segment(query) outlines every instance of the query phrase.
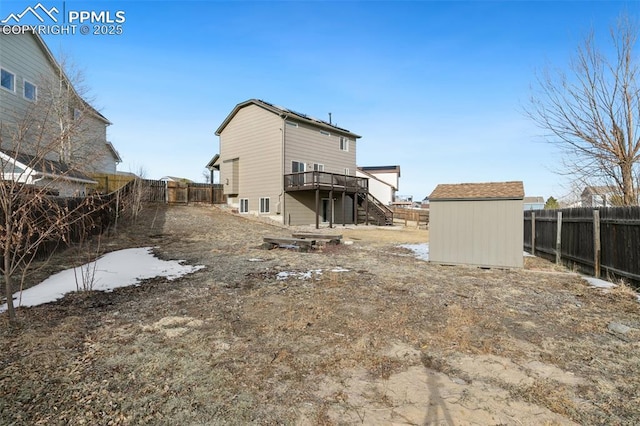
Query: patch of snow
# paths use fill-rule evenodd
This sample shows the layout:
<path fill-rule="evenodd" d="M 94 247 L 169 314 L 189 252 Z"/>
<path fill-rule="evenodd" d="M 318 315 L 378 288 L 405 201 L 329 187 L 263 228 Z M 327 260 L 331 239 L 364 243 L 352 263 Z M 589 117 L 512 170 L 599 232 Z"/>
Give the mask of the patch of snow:
<path fill-rule="evenodd" d="M 318 269 L 316 270 L 310 270 L 306 272 L 284 271 L 279 272 L 276 276 L 276 280 L 286 280 L 290 278 L 296 278 L 300 280 L 307 280 L 312 278 L 316 275 L 322 275 L 322 269 Z"/>
<path fill-rule="evenodd" d="M 611 282 L 592 277 L 583 277 L 584 280 L 588 282 L 591 286 L 599 288 L 613 288 L 617 285 Z"/>
<path fill-rule="evenodd" d="M 429 259 L 429 243 L 423 243 L 419 244 L 404 244 L 399 246 L 410 250 L 414 252 L 415 257 L 421 260 L 428 261 Z"/>
<path fill-rule="evenodd" d="M 337 267 L 333 269 L 332 268 L 331 272 L 337 272 L 335 273 L 345 272 L 349 272 L 349 270 L 341 267 Z"/>
<path fill-rule="evenodd" d="M 78 290 L 78 284 L 82 289 L 82 271 L 93 270 L 95 264 L 95 273 L 92 289 L 100 291 L 110 291 L 116 288 L 140 284 L 141 280 L 162 276 L 170 280 L 176 279 L 204 268 L 204 265 L 183 265 L 181 261 L 166 261 L 155 257 L 152 252 L 152 247 L 126 249 L 107 253 L 89 264 L 65 270 L 51 276 L 39 284 L 21 292 L 16 292 L 13 296 L 17 306 L 34 306 L 54 301 L 61 298 L 67 293 Z M 6 311 L 8 305 L 4 304 L 0 306 L 0 312 Z"/>
<path fill-rule="evenodd" d="M 250 262 L 263 262 L 264 260 L 265 259 L 257 258 L 251 258 L 247 260 Z"/>
<path fill-rule="evenodd" d="M 524 251 L 523 252 L 523 256 L 526 257 L 535 257 L 535 256 L 528 252 Z"/>

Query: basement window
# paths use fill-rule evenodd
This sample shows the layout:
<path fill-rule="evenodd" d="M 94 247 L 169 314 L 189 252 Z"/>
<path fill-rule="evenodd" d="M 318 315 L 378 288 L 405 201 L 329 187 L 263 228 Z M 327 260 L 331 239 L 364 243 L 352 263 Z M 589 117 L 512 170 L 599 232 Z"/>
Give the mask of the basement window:
<path fill-rule="evenodd" d="M 270 198 L 266 197 L 264 198 L 260 198 L 260 213 L 270 213 Z"/>
<path fill-rule="evenodd" d="M 241 198 L 239 201 L 240 207 L 240 213 L 248 213 L 249 211 L 249 200 L 245 198 Z"/>

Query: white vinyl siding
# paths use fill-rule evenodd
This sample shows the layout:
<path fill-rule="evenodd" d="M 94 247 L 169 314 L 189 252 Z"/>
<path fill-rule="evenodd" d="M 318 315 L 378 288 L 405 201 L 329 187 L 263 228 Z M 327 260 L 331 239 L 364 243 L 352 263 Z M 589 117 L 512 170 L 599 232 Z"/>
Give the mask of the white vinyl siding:
<path fill-rule="evenodd" d="M 15 92 L 15 85 L 16 81 L 15 74 L 1 67 L 0 72 L 0 86 L 5 89 L 11 92 Z"/>
<path fill-rule="evenodd" d="M 260 208 L 259 212 L 262 213 L 270 213 L 270 198 L 266 197 L 262 197 L 264 198 L 260 198 Z"/>
<path fill-rule="evenodd" d="M 245 198 L 241 198 L 239 201 L 239 209 L 240 213 L 248 213 L 249 211 L 249 200 Z"/>

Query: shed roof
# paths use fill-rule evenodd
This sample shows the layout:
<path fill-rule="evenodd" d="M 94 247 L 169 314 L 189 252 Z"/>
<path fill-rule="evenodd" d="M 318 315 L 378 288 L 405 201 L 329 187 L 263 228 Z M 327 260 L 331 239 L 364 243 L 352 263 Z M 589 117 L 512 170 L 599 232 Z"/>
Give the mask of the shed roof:
<path fill-rule="evenodd" d="M 484 200 L 491 199 L 524 199 L 524 187 L 522 181 L 511 181 L 509 182 L 469 183 L 453 184 L 441 184 L 436 187 L 429 197 L 429 201 L 440 200 L 476 200 L 480 199 Z"/>

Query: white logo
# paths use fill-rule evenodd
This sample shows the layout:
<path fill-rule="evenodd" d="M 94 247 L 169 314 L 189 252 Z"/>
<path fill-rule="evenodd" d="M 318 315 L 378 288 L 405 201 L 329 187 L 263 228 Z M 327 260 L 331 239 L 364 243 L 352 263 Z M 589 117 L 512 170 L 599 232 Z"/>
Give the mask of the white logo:
<path fill-rule="evenodd" d="M 53 7 L 49 10 L 42 5 L 42 3 L 38 3 L 35 7 L 28 6 L 23 12 L 18 14 L 12 13 L 5 18 L 4 20 L 0 21 L 1 23 L 5 24 L 12 20 L 16 23 L 19 23 L 22 18 L 29 13 L 30 13 L 43 24 L 45 21 L 41 14 L 48 16 L 52 21 L 57 23 L 58 21 L 54 13 L 56 14 L 60 11 L 55 7 Z"/>

